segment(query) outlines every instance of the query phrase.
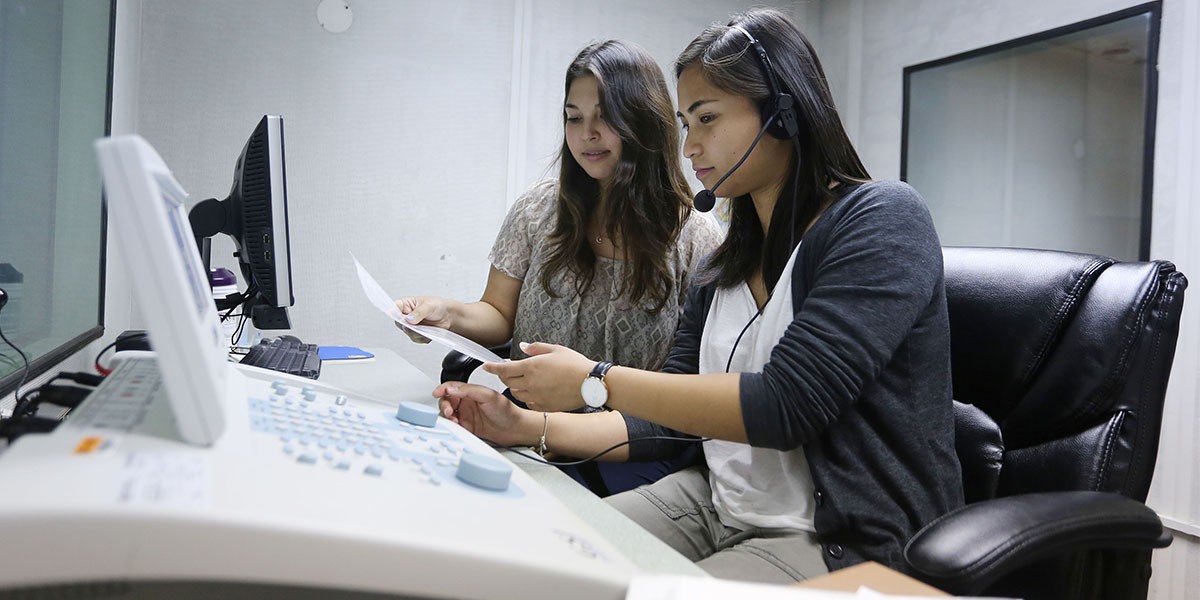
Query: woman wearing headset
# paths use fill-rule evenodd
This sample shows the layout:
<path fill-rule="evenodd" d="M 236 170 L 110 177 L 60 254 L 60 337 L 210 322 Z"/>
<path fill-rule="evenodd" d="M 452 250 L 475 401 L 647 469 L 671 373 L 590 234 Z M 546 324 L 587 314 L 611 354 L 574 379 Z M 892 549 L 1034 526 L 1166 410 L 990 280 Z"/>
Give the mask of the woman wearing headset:
<path fill-rule="evenodd" d="M 870 559 L 903 570 L 902 547 L 916 529 L 963 503 L 950 400 L 949 336 L 940 247 L 929 213 L 917 193 L 901 182 L 871 182 L 838 119 L 821 69 L 809 43 L 786 17 L 774 10 L 754 10 L 701 33 L 677 59 L 679 114 L 687 131 L 683 150 L 702 182 L 732 199 L 730 234 L 698 275 L 673 347 L 662 373 L 597 363 L 557 344 L 529 344 L 527 360 L 485 365 L 531 407 L 545 412 L 604 404 L 643 425 L 590 430 L 595 446 L 573 449 L 580 455 L 628 438 L 633 440 L 624 456 L 642 459 L 672 450 L 645 436 L 666 431 L 702 436 L 705 462 L 608 501 L 715 576 L 763 581 L 798 580 Z M 485 436 L 513 444 L 537 441 L 542 419 L 494 401 L 487 392 L 470 386 L 444 385 L 436 389 L 444 415 Z M 571 439 L 574 434 L 550 417 L 550 436 Z"/>
<path fill-rule="evenodd" d="M 441 297 L 417 296 L 396 300 L 409 323 L 443 327 L 490 347 L 513 339 L 512 359 L 525 358 L 519 342 L 546 341 L 569 346 L 592 358 L 649 369 L 663 366 L 686 298 L 687 281 L 699 263 L 721 241 L 716 222 L 691 211 L 691 196 L 677 156 L 679 137 L 668 87 L 659 66 L 644 49 L 624 41 L 606 41 L 584 47 L 566 70 L 563 137 L 558 180 L 540 183 L 515 201 L 488 256 L 492 265 L 483 296 L 478 302 L 464 303 Z M 655 457 L 626 464 L 588 465 L 590 469 L 564 469 L 601 496 L 649 483 L 694 462 L 696 454 L 687 455 Z M 555 423 L 569 424 L 587 414 L 555 414 Z M 623 422 L 619 413 L 605 413 L 597 418 L 617 426 Z M 573 456 L 567 447 L 555 447 L 558 455 Z"/>

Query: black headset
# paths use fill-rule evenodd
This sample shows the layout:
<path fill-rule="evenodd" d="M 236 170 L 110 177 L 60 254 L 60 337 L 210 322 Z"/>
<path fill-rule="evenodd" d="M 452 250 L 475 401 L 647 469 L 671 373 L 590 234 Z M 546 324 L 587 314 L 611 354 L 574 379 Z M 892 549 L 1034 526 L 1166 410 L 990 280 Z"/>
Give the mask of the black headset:
<path fill-rule="evenodd" d="M 749 39 L 749 44 L 762 68 L 768 88 L 768 97 L 762 102 L 760 109 L 764 123 L 770 122 L 766 131 L 774 137 L 780 139 L 793 139 L 799 135 L 799 124 L 794 99 L 790 94 L 786 93 L 781 85 L 767 53 L 762 44 L 745 28 L 740 25 L 733 25 L 729 28 L 739 31 Z"/>
<path fill-rule="evenodd" d="M 733 174 L 751 154 L 764 133 L 768 133 L 777 139 L 791 139 L 799 153 L 799 123 L 794 98 L 783 90 L 764 47 L 748 30 L 739 25 L 731 25 L 730 28 L 739 31 L 749 39 L 751 49 L 757 58 L 764 74 L 768 90 L 768 97 L 759 105 L 763 126 L 740 160 L 711 187 L 703 189 L 695 195 L 693 205 L 699 212 L 708 212 L 715 206 L 716 200 L 715 192 L 725 180 Z"/>

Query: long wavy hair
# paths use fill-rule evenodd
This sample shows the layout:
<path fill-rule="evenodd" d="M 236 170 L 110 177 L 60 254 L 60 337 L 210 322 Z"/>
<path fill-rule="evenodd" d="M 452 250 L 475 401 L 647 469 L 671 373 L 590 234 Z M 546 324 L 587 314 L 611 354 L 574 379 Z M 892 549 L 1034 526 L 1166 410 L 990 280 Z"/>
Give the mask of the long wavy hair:
<path fill-rule="evenodd" d="M 605 236 L 621 239 L 627 260 L 618 294 L 636 305 L 649 306 L 652 313 L 660 311 L 672 293 L 669 258 L 691 208 L 691 194 L 682 171 L 678 153 L 680 142 L 672 100 L 661 69 L 643 48 L 628 42 L 613 40 L 591 44 L 581 51 L 566 70 L 564 97 L 577 78 L 591 76 L 598 81 L 601 110 L 605 121 L 622 140 L 619 161 L 605 192 L 598 181 L 589 176 L 570 153 L 565 136 L 557 158 L 560 165 L 556 223 L 548 238 L 549 250 L 540 283 L 549 295 L 558 296 L 552 285 L 553 277 L 565 271 L 575 276 L 576 293 L 581 294 L 590 286 L 595 274 L 596 256 L 588 239 L 586 224 L 599 205 L 602 192 L 607 194 L 604 215 L 595 215 L 606 224 Z"/>
<path fill-rule="evenodd" d="M 755 9 L 735 16 L 725 25 L 714 24 L 703 31 L 682 52 L 675 62 L 675 77 L 694 64 L 711 84 L 732 95 L 747 97 L 762 105 L 769 95 L 764 69 L 744 35 L 731 28 L 736 25 L 748 30 L 765 48 L 783 91 L 793 96 L 800 127 L 787 182 L 774 206 L 766 236 L 749 196 L 732 199 L 728 237 L 709 258 L 706 268 L 697 275 L 697 282 L 729 287 L 748 281 L 758 268 L 768 289 L 773 289 L 792 252 L 792 240 L 800 240 L 806 228 L 824 208 L 837 201 L 841 191 L 829 187 L 835 181 L 840 189 L 871 179 L 838 118 L 822 67 L 809 41 L 783 13 L 773 9 Z"/>

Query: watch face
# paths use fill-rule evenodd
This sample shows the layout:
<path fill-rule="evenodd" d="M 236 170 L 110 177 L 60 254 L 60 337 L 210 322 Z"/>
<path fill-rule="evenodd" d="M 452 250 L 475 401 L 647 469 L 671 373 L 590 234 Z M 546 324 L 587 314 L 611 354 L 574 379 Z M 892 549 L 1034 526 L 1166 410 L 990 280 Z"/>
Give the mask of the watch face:
<path fill-rule="evenodd" d="M 602 407 L 607 401 L 608 391 L 606 386 L 603 381 L 597 378 L 589 376 L 583 382 L 581 386 L 581 394 L 586 404 L 591 407 L 596 408 Z"/>

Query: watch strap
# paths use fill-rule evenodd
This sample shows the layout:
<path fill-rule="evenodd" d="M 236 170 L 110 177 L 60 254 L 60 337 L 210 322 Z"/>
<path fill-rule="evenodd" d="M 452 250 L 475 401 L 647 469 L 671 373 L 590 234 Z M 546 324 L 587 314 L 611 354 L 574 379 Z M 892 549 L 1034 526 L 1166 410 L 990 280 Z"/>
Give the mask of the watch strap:
<path fill-rule="evenodd" d="M 596 378 L 602 381 L 607 373 L 614 365 L 614 363 L 605 361 L 602 361 L 597 363 L 588 376 Z"/>

